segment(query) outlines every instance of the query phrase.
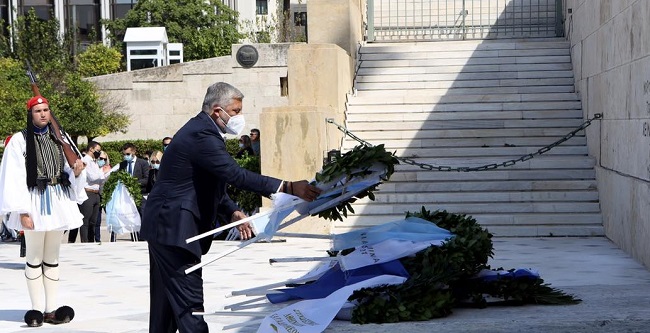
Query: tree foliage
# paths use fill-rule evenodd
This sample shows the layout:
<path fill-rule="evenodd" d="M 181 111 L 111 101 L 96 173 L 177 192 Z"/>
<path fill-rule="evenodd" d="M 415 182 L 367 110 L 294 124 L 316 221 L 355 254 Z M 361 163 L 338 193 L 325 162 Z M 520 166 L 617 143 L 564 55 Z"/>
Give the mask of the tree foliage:
<path fill-rule="evenodd" d="M 78 72 L 83 77 L 89 77 L 108 74 L 116 73 L 120 70 L 122 54 L 117 50 L 99 43 L 91 45 L 82 53 L 77 56 Z"/>
<path fill-rule="evenodd" d="M 26 102 L 31 96 L 28 79 L 25 73 L 24 65 L 20 61 L 10 58 L 0 58 L 0 120 L 0 138 L 3 139 L 7 136 L 16 132 L 25 127 L 26 123 Z"/>
<path fill-rule="evenodd" d="M 219 0 L 141 0 L 123 19 L 109 20 L 104 21 L 109 31 L 109 37 L 113 45 L 122 47 L 122 41 L 127 28 L 132 27 L 165 27 L 169 41 L 173 43 L 183 43 L 184 47 L 183 53 L 186 61 L 196 60 L 227 55 L 231 54 L 231 45 L 237 43 L 243 37 L 237 30 L 238 13 L 225 5 Z"/>
<path fill-rule="evenodd" d="M 26 63 L 28 59 L 38 79 L 38 86 L 41 94 L 49 100 L 51 108 L 62 125 L 75 141 L 78 136 L 87 136 L 91 138 L 113 132 L 126 130 L 129 120 L 127 115 L 122 112 L 119 103 L 108 104 L 105 97 L 99 95 L 92 82 L 83 80 L 71 54 L 70 38 L 60 36 L 58 19 L 40 20 L 32 9 L 27 15 L 19 16 L 14 28 L 13 49 L 9 49 L 0 60 L 0 114 L 3 120 L 0 125 L 0 136 L 6 136 L 16 132 L 25 126 L 25 103 L 32 95 L 26 74 Z M 5 38 L 0 45 L 8 44 Z M 99 67 L 105 67 L 101 64 L 95 64 Z M 83 54 L 79 57 L 84 58 Z"/>

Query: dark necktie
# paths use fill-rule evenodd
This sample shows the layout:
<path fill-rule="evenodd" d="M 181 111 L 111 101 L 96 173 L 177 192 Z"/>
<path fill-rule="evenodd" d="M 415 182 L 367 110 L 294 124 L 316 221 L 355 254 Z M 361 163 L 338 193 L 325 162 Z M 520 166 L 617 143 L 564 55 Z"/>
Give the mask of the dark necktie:
<path fill-rule="evenodd" d="M 129 161 L 128 164 L 128 169 L 127 169 L 129 174 L 132 175 L 133 173 L 133 169 L 132 167 L 133 161 Z"/>

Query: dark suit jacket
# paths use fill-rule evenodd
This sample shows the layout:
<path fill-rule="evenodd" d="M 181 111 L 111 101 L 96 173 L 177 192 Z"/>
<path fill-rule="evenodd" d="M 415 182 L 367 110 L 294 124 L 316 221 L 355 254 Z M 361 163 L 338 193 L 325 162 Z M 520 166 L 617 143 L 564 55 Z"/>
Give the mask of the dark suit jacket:
<path fill-rule="evenodd" d="M 265 196 L 275 193 L 281 184 L 281 180 L 257 174 L 241 168 L 227 152 L 224 140 L 215 124 L 206 113 L 202 112 L 187 122 L 175 135 L 172 142 L 166 150 L 157 177 L 156 184 L 149 195 L 143 216 L 140 236 L 151 243 L 180 247 L 188 250 L 199 258 L 208 251 L 212 241 L 212 237 L 186 244 L 186 239 L 215 228 L 217 215 L 222 216 L 226 223 L 230 221 L 231 214 L 240 208 L 226 195 L 226 185 L 230 184 L 241 189 L 252 191 Z"/>
<path fill-rule="evenodd" d="M 133 167 L 133 176 L 137 178 L 141 187 L 141 191 L 144 195 L 146 188 L 147 184 L 149 175 L 149 169 L 150 169 L 149 165 L 145 160 L 140 158 L 136 158 Z M 127 170 L 128 162 L 122 161 L 119 165 L 119 170 Z"/>

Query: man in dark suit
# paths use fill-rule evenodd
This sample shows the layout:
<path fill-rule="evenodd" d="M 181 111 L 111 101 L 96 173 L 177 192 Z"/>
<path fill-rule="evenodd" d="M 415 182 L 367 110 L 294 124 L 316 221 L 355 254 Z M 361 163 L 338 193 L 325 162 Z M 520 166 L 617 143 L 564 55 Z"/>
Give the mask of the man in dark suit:
<path fill-rule="evenodd" d="M 215 228 L 217 219 L 226 224 L 247 217 L 226 194 L 226 183 L 242 189 L 256 192 L 266 196 L 279 191 L 293 194 L 308 201 L 313 201 L 321 191 L 306 181 L 288 182 L 254 173 L 240 167 L 227 152 L 223 135 L 227 133 L 239 135 L 244 127 L 242 108 L 243 93 L 227 83 L 219 82 L 209 87 L 203 101 L 202 112 L 187 122 L 174 136 L 173 140 L 166 150 L 159 170 L 157 183 L 149 195 L 142 222 L 141 235 L 148 243 L 150 258 L 150 321 L 149 332 L 165 332 L 195 333 L 208 332 L 208 327 L 202 316 L 191 315 L 196 311 L 203 311 L 203 295 L 202 274 L 200 269 L 186 275 L 184 271 L 200 262 L 201 255 L 208 253 L 212 241 L 209 237 L 187 244 L 186 239 Z M 252 237 L 252 227 L 246 223 L 238 226 L 243 239 Z"/>
<path fill-rule="evenodd" d="M 119 163 L 119 170 L 125 170 L 133 176 L 138 179 L 139 185 L 140 183 L 142 193 L 145 193 L 146 187 L 148 180 L 149 169 L 149 165 L 147 161 L 143 159 L 137 157 L 137 149 L 133 143 L 128 142 L 123 145 L 122 149 L 122 153 L 125 159 Z"/>
<path fill-rule="evenodd" d="M 122 146 L 123 161 L 119 162 L 118 170 L 122 171 L 122 170 L 126 171 L 137 179 L 140 185 L 142 194 L 146 193 L 146 187 L 148 182 L 149 168 L 150 170 L 149 164 L 146 160 L 137 157 L 137 149 L 133 143 L 127 142 Z M 140 241 L 140 232 L 133 232 L 131 235 L 131 241 Z M 147 200 L 143 199 L 140 206 L 137 208 L 141 218 L 143 213 L 142 209 Z M 111 241 L 115 241 L 115 235 L 111 234 Z"/>

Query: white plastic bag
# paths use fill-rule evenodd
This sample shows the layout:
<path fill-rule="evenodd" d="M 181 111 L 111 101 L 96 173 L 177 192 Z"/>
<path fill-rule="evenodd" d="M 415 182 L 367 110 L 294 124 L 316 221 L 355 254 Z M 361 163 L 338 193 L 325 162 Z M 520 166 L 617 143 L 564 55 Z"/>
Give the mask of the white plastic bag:
<path fill-rule="evenodd" d="M 141 223 L 140 215 L 133 199 L 126 188 L 120 180 L 116 186 L 106 207 L 106 218 L 108 230 L 117 234 L 122 234 L 136 232 L 140 231 Z"/>

